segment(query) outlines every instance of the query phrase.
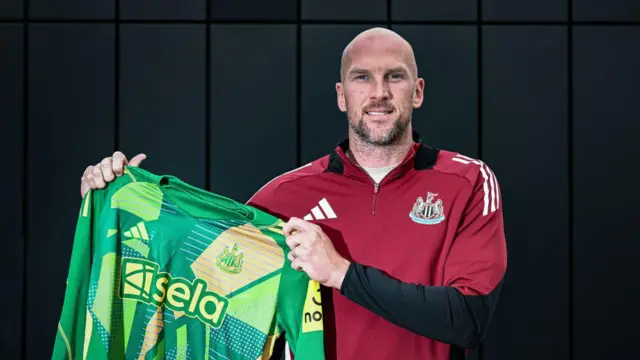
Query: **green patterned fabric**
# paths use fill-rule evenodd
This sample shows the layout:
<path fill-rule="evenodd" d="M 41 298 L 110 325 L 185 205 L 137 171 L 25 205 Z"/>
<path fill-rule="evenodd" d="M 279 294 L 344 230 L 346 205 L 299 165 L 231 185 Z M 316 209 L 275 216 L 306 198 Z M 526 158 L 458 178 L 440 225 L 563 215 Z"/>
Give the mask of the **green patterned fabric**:
<path fill-rule="evenodd" d="M 159 176 L 137 167 L 126 167 L 125 173 L 104 189 L 88 191 L 82 202 L 76 228 L 65 295 L 52 356 L 53 360 L 72 359 L 224 359 L 268 359 L 272 352 L 275 338 L 284 334 L 297 360 L 324 360 L 322 314 L 319 284 L 290 266 L 281 220 L 259 210 L 190 185 L 173 176 Z"/>

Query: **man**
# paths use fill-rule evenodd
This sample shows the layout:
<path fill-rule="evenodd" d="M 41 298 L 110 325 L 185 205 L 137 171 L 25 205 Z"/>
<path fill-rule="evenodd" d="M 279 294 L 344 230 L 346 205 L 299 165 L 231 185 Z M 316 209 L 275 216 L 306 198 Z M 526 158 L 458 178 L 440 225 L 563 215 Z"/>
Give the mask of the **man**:
<path fill-rule="evenodd" d="M 490 321 L 506 268 L 506 249 L 500 192 L 496 177 L 486 164 L 457 153 L 434 149 L 420 142 L 419 135 L 411 129 L 412 109 L 421 107 L 425 81 L 419 77 L 412 47 L 402 37 L 387 29 L 373 28 L 358 35 L 344 50 L 341 65 L 341 81 L 336 84 L 338 107 L 348 115 L 349 135 L 332 153 L 270 181 L 249 200 L 249 204 L 288 220 L 285 230 L 293 267 L 305 272 L 332 292 L 324 300 L 327 355 L 329 359 L 368 359 L 439 360 L 464 358 L 465 349 L 476 346 L 481 340 Z M 83 194 L 88 188 L 101 187 L 119 175 L 127 161 L 122 153 L 103 160 L 102 166 L 86 168 L 82 183 Z M 138 166 L 145 156 L 141 154 L 128 161 L 129 165 Z"/>

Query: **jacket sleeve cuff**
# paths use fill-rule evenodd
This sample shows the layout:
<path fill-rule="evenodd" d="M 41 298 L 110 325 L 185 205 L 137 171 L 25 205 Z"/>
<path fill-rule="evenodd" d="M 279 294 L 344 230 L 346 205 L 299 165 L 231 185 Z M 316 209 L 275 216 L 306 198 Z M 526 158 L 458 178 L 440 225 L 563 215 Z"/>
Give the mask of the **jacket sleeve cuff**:
<path fill-rule="evenodd" d="M 358 282 L 357 275 L 354 274 L 356 266 L 360 266 L 361 265 L 355 262 L 351 262 L 347 270 L 340 289 L 340 294 L 345 295 L 345 293 L 349 291 L 348 288 L 349 286 L 353 286 L 354 282 L 357 285 Z"/>

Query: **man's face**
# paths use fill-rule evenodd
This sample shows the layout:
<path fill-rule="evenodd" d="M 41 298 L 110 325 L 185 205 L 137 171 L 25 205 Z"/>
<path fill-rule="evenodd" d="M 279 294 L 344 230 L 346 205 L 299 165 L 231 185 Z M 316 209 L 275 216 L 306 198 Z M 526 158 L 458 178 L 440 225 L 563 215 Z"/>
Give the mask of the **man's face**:
<path fill-rule="evenodd" d="M 357 136 L 367 144 L 382 146 L 392 144 L 403 135 L 410 124 L 413 108 L 421 105 L 423 98 L 424 81 L 415 77 L 409 68 L 406 49 L 399 45 L 391 45 L 381 42 L 370 42 L 351 50 L 343 78 L 343 82 L 336 85 L 339 108 L 347 114 L 350 127 Z"/>

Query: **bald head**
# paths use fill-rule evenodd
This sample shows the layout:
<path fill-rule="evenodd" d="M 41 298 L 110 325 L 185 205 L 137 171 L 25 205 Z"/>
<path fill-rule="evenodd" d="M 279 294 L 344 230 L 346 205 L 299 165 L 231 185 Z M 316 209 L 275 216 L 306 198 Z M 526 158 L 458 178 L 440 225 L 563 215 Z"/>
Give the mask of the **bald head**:
<path fill-rule="evenodd" d="M 372 28 L 357 35 L 345 48 L 341 60 L 341 81 L 336 83 L 337 100 L 339 109 L 346 114 L 349 122 L 350 139 L 357 139 L 364 144 L 376 146 L 385 146 L 398 143 L 404 139 L 410 139 L 412 111 L 421 106 L 424 96 L 424 79 L 418 78 L 416 61 L 412 47 L 406 40 L 393 31 L 383 28 Z"/>
<path fill-rule="evenodd" d="M 414 79 L 417 78 L 417 66 L 414 53 L 411 44 L 398 34 L 386 28 L 376 27 L 362 32 L 355 37 L 345 48 L 342 55 L 340 72 L 342 80 L 352 64 L 353 60 L 360 55 L 372 50 L 375 51 L 376 49 L 395 52 L 402 58 Z"/>

